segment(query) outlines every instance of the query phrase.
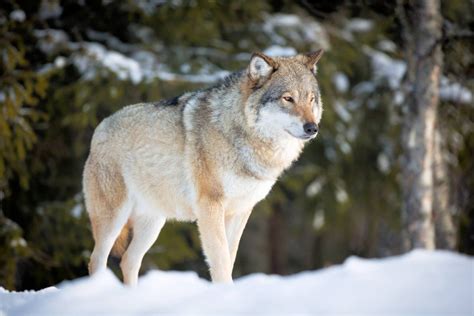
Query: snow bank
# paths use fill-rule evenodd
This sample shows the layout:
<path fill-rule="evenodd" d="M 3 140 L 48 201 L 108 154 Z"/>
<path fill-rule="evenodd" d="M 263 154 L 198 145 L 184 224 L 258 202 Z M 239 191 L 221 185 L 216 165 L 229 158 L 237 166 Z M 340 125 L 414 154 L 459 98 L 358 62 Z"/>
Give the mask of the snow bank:
<path fill-rule="evenodd" d="M 285 277 L 256 274 L 238 279 L 234 285 L 213 285 L 191 272 L 169 272 L 151 271 L 140 279 L 138 287 L 132 289 L 124 287 L 109 270 L 95 276 L 61 283 L 58 290 L 50 288 L 37 292 L 25 292 L 17 293 L 0 290 L 0 315 L 23 315 L 27 314 L 56 315 L 82 315 L 93 314 L 126 315 L 174 313 L 183 314 L 217 314 L 221 315 L 243 313 L 275 315 L 284 314 L 325 315 L 334 314 L 381 315 L 473 315 L 474 258 L 448 252 L 414 251 L 406 255 L 379 260 L 373 259 L 369 260 L 351 257 L 344 264 L 317 271 L 305 272 Z"/>
<path fill-rule="evenodd" d="M 26 304 L 36 299 L 37 298 L 52 292 L 58 291 L 58 289 L 54 287 L 45 288 L 45 289 L 38 291 L 11 292 L 8 291 L 0 287 L 0 316 L 11 315 L 10 311 L 24 304 Z"/>

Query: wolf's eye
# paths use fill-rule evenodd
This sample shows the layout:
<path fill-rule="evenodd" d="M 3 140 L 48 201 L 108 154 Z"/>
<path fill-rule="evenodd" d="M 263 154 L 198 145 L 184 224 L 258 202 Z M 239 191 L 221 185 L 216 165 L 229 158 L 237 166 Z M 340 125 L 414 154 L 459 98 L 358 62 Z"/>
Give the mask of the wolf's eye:
<path fill-rule="evenodd" d="M 283 99 L 288 102 L 293 103 L 294 101 L 294 99 L 292 97 L 288 96 L 284 96 Z"/>
<path fill-rule="evenodd" d="M 314 100 L 315 99 L 314 96 L 313 96 L 310 101 L 312 103 Z"/>

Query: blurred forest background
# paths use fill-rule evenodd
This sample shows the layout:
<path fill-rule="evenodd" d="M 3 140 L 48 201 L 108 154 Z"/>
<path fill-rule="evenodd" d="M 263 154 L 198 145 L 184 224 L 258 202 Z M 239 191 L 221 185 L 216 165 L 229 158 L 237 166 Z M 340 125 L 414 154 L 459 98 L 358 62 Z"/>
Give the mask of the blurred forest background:
<path fill-rule="evenodd" d="M 416 70 L 409 58 L 409 22 L 411 1 L 342 0 L 322 1 L 259 0 L 255 1 L 153 0 L 120 1 L 104 0 L 57 0 L 23 1 L 0 0 L 0 286 L 10 289 L 38 289 L 87 274 L 87 265 L 93 244 L 91 232 L 81 193 L 81 175 L 93 131 L 102 119 L 126 105 L 146 101 L 154 101 L 213 84 L 230 72 L 246 67 L 252 52 L 262 51 L 269 55 L 288 55 L 324 48 L 326 52 L 319 64 L 319 78 L 325 110 L 320 135 L 306 149 L 302 157 L 273 189 L 266 200 L 257 205 L 243 236 L 234 273 L 235 277 L 255 272 L 288 274 L 340 263 L 348 256 L 381 257 L 398 254 L 416 246 L 405 241 L 406 179 L 406 118 L 410 117 L 410 70 Z M 474 254 L 474 109 L 472 92 L 474 87 L 474 2 L 470 0 L 441 1 L 441 34 L 433 40 L 442 59 L 437 96 L 433 163 L 433 189 L 426 221 L 434 232 L 431 245 L 422 245 Z M 203 277 L 208 277 L 195 226 L 190 223 L 168 223 L 156 244 L 145 257 L 142 272 L 154 268 L 198 271 Z"/>

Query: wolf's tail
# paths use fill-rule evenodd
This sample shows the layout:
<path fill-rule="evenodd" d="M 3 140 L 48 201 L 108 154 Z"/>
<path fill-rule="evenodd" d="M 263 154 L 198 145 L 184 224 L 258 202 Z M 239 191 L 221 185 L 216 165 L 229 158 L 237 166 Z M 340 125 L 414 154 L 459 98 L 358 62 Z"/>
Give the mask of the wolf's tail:
<path fill-rule="evenodd" d="M 111 255 L 120 259 L 127 249 L 132 239 L 133 235 L 133 231 L 128 222 L 123 228 L 120 233 L 114 244 L 114 245 L 111 251 Z"/>

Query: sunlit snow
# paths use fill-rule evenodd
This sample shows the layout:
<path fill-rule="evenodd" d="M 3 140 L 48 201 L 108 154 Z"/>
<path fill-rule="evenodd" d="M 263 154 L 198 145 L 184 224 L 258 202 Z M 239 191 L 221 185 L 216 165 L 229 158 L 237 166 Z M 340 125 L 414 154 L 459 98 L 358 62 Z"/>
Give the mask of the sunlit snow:
<path fill-rule="evenodd" d="M 37 292 L 9 292 L 0 288 L 0 315 L 87 315 L 91 314 L 116 315 L 166 314 L 166 313 L 215 315 L 256 314 L 273 315 L 277 314 L 322 315 L 348 314 L 355 315 L 473 315 L 473 297 L 474 259 L 463 255 L 442 251 L 433 252 L 417 250 L 405 255 L 382 259 L 363 259 L 352 256 L 342 264 L 316 271 L 309 271 L 285 277 L 255 274 L 237 279 L 234 285 L 214 285 L 200 278 L 193 272 L 170 272 L 152 271 L 141 277 L 136 288 L 125 288 L 109 270 L 97 275 L 59 284 L 56 289 L 50 288 Z"/>

